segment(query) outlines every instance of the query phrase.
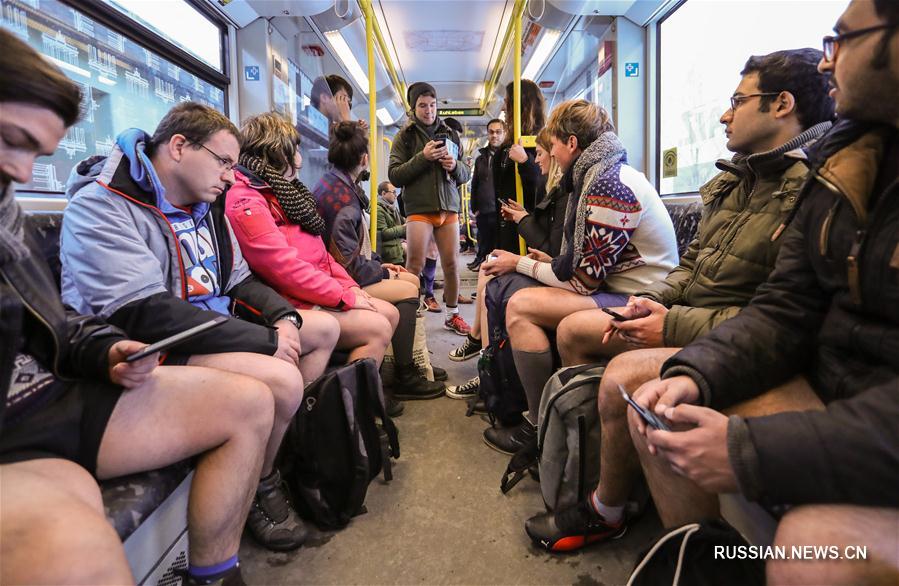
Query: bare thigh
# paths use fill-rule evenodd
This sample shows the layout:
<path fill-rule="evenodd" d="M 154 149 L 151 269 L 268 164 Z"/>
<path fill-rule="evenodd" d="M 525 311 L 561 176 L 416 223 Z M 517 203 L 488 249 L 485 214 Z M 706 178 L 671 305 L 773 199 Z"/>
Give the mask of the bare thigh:
<path fill-rule="evenodd" d="M 416 275 L 420 274 L 423 267 L 429 243 L 433 237 L 434 229 L 433 225 L 427 222 L 415 221 L 409 221 L 407 224 L 407 232 L 406 236 L 407 244 L 407 261 L 406 268 L 411 272 Z"/>
<path fill-rule="evenodd" d="M 78 465 L 64 459 L 40 459 L 0 466 L 0 568 L 0 583 L 63 583 L 120 584 L 133 582 L 118 535 L 105 518 L 98 485 L 91 475 Z"/>
<path fill-rule="evenodd" d="M 781 412 L 813 410 L 823 410 L 824 406 L 805 378 L 800 376 L 793 379 L 758 396 L 732 406 L 722 411 L 728 415 L 739 415 L 745 417 L 755 417 L 768 415 Z"/>
<path fill-rule="evenodd" d="M 566 290 L 550 287 L 529 287 L 514 293 L 510 299 L 507 308 L 507 320 L 514 316 L 544 328 L 555 329 L 563 318 L 578 311 L 595 308 L 596 304 L 591 297 L 582 295 Z"/>
<path fill-rule="evenodd" d="M 105 479 L 163 467 L 222 445 L 232 434 L 232 427 L 260 423 L 269 429 L 258 431 L 265 436 L 271 430 L 272 395 L 261 381 L 247 376 L 226 372 L 222 369 L 193 366 L 164 366 L 156 368 L 149 381 L 139 388 L 123 392 L 112 414 L 102 439 L 97 461 L 97 477 Z"/>
<path fill-rule="evenodd" d="M 339 324 L 340 330 L 340 336 L 336 347 L 342 349 L 352 349 L 366 344 L 375 339 L 384 339 L 384 347 L 389 342 L 393 329 L 388 318 L 378 312 L 361 309 L 355 309 L 346 312 L 334 313 L 333 316 Z M 386 303 L 378 299 L 382 303 Z"/>
<path fill-rule="evenodd" d="M 783 545 L 790 553 L 793 546 L 815 546 L 836 547 L 843 560 L 779 560 L 767 562 L 768 584 L 775 586 L 783 584 L 798 585 L 822 584 L 845 585 L 899 585 L 899 509 L 841 505 L 806 505 L 791 510 L 779 524 L 773 545 Z M 859 548 L 864 548 L 864 559 L 844 559 L 858 556 Z"/>
<path fill-rule="evenodd" d="M 410 282 L 403 279 L 392 279 L 390 280 L 384 280 L 374 284 L 364 287 L 364 290 L 372 296 L 391 303 L 395 303 L 402 300 L 418 297 L 418 288 Z"/>

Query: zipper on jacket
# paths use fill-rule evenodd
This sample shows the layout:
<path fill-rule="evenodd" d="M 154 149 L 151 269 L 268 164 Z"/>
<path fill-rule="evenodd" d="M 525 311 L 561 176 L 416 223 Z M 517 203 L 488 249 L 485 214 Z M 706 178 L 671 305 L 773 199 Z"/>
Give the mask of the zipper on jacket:
<path fill-rule="evenodd" d="M 860 280 L 859 255 L 865 240 L 866 234 L 866 230 L 862 229 L 856 232 L 856 237 L 851 247 L 847 260 L 847 274 L 851 300 L 857 305 L 861 305 L 862 303 Z"/>
<path fill-rule="evenodd" d="M 15 290 L 22 302 L 28 309 L 49 331 L 53 340 L 55 350 L 53 360 L 53 374 L 58 378 L 65 381 L 74 380 L 60 374 L 61 370 L 59 364 L 59 358 L 61 351 L 61 345 L 54 329 L 51 325 L 35 308 L 26 298 L 4 271 L 0 270 L 0 273 L 13 290 Z"/>

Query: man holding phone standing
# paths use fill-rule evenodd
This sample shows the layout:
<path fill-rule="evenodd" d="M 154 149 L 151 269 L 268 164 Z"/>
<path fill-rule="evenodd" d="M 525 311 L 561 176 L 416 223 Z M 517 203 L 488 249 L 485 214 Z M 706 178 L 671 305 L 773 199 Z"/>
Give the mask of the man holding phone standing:
<path fill-rule="evenodd" d="M 471 329 L 458 312 L 459 276 L 457 266 L 459 235 L 458 215 L 461 208 L 461 197 L 458 187 L 469 180 L 469 169 L 461 160 L 461 146 L 459 136 L 437 117 L 436 89 L 424 82 L 416 82 L 409 86 L 407 97 L 412 110 L 409 122 L 394 138 L 389 161 L 389 179 L 395 186 L 403 188 L 403 199 L 407 220 L 407 270 L 420 277 L 425 261 L 429 241 L 433 235 L 437 245 L 445 280 L 444 299 L 446 306 L 445 328 L 461 335 L 467 335 Z"/>
<path fill-rule="evenodd" d="M 612 308 L 615 316 L 598 309 L 577 312 L 563 319 L 558 328 L 558 347 L 564 365 L 584 364 L 612 356 L 599 386 L 598 401 L 602 432 L 600 482 L 587 501 L 577 506 L 577 528 L 559 529 L 556 521 L 564 512 L 530 518 L 525 527 L 534 541 L 553 551 L 569 532 L 589 526 L 576 547 L 611 538 L 626 530 L 625 505 L 641 470 L 627 427 L 627 402 L 620 396 L 619 385 L 632 394 L 641 383 L 658 376 L 660 365 L 676 351 L 740 313 L 772 269 L 786 229 L 794 217 L 801 188 L 808 174 L 808 166 L 789 152 L 811 145 L 830 128 L 834 105 L 828 94 L 828 76 L 816 70 L 822 53 L 812 49 L 798 49 L 749 58 L 742 72 L 742 78 L 720 118 L 733 159 L 716 162 L 721 172 L 699 189 L 704 209 L 695 238 L 682 254 L 679 265 L 665 278 L 636 293 L 623 308 Z"/>

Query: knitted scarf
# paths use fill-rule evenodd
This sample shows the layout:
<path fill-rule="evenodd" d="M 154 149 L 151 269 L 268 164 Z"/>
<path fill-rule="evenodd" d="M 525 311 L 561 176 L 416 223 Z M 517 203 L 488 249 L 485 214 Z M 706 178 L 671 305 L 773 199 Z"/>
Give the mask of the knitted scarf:
<path fill-rule="evenodd" d="M 25 216 L 15 199 L 13 189 L 8 185 L 0 195 L 0 266 L 4 266 L 9 263 L 18 262 L 24 259 L 29 253 L 24 241 L 24 224 Z"/>
<path fill-rule="evenodd" d="M 315 198 L 304 184 L 297 179 L 289 181 L 273 167 L 264 163 L 260 158 L 241 154 L 239 163 L 268 184 L 272 189 L 287 218 L 291 223 L 299 225 L 305 232 L 321 236 L 325 231 L 325 222 L 318 212 Z"/>
<path fill-rule="evenodd" d="M 566 220 L 561 248 L 560 260 L 553 263 L 554 271 L 561 280 L 569 280 L 576 270 L 583 256 L 583 243 L 588 212 L 587 207 L 587 199 L 583 197 L 585 189 L 589 188 L 594 178 L 602 175 L 620 162 L 626 162 L 626 150 L 616 135 L 611 132 L 605 132 L 586 148 L 563 179 L 571 194 L 567 203 Z M 566 261 L 561 261 L 561 257 L 567 257 Z"/>

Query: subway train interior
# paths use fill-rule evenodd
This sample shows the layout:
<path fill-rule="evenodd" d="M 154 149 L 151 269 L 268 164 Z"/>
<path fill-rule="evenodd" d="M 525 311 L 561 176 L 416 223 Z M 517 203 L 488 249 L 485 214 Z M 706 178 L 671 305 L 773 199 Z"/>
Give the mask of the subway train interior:
<path fill-rule="evenodd" d="M 166 330 L 176 316 L 224 312 L 235 336 L 262 337 L 267 361 L 291 352 L 307 395 L 292 408 L 276 464 L 245 464 L 255 477 L 216 525 L 203 520 L 233 478 L 210 472 L 252 417 L 283 417 L 268 362 L 242 362 L 251 344 L 203 333 L 221 350 L 161 353 L 147 369 L 220 369 L 250 379 L 275 415 L 242 410 L 215 444 L 183 449 L 187 427 L 213 425 L 222 405 L 210 391 L 190 419 L 157 414 L 139 446 L 170 445 L 175 457 L 116 468 L 110 463 L 122 416 L 135 379 L 116 378 L 110 353 L 108 379 L 125 387 L 85 467 L 116 539 L 73 564 L 96 566 L 97 574 L 61 573 L 74 583 L 210 584 L 899 584 L 899 517 L 897 500 L 899 377 L 899 258 L 896 171 L 899 166 L 899 16 L 892 0 L 0 0 L 3 53 L 31 50 L 78 89 L 78 113 L 47 142 L 13 106 L 45 107 L 55 98 L 0 89 L 0 187 L 34 224 L 68 310 L 94 313 L 142 344 L 162 341 L 200 319 Z M 28 499 L 9 466 L 21 465 L 22 454 L 3 460 L 3 583 L 61 582 L 38 571 L 66 561 L 64 542 L 82 540 L 74 526 L 65 539 L 20 537 L 52 529 L 12 514 Z M 183 199 L 207 171 L 184 171 L 187 158 L 218 167 L 211 199 Z M 31 415 L 7 397 L 0 436 L 22 437 Z M 303 345 L 284 351 L 286 317 L 241 299 L 287 304 Z M 194 113 L 193 103 L 222 129 L 197 140 L 177 126 Z M 24 172 L 5 159 L 22 131 L 36 146 Z M 0 376 L 15 379 L 27 354 L 1 351 Z M 322 380 L 366 357 L 370 377 Z M 356 314 L 375 314 L 383 328 L 347 332 Z M 17 278 L 0 253 L 0 292 Z M 343 406 L 326 430 L 322 406 L 337 399 Z M 297 522 L 282 543 L 276 509 Z M 15 312 L 3 314 L 4 347 L 20 338 L 7 327 Z M 24 318 L 47 323 L 22 293 Z M 875 168 L 843 170 L 873 152 Z M 171 292 L 145 267 L 160 263 Z M 125 428 L 145 429 L 138 405 Z M 820 520 L 842 513 L 845 533 Z M 751 401 L 775 385 L 781 399 Z M 886 130 L 854 130 L 855 117 Z M 654 408 L 674 396 L 684 410 Z M 343 508 L 337 522 L 316 506 Z M 272 229 L 250 222 L 261 209 Z M 16 67 L 0 85 L 18 87 Z M 330 465 L 357 475 L 329 476 Z"/>

